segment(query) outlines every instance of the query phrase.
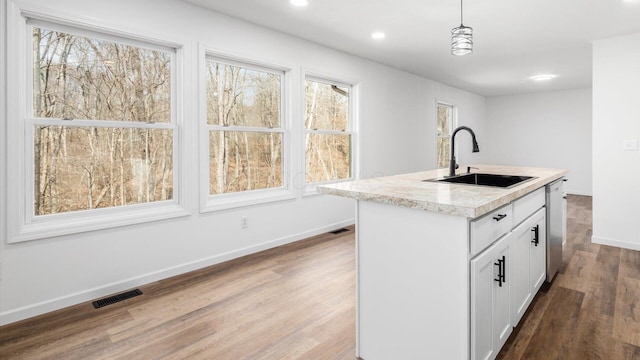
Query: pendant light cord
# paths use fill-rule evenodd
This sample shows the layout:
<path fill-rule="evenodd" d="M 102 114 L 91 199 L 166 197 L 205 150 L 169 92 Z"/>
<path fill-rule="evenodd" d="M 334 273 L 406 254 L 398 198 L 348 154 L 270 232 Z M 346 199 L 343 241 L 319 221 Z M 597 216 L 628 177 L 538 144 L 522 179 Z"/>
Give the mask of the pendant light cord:
<path fill-rule="evenodd" d="M 469 27 L 463 25 L 463 0 L 460 0 L 460 26 L 452 29 L 451 34 L 451 54 L 453 55 L 460 56 L 468 54 L 473 52 L 473 29 Z"/>

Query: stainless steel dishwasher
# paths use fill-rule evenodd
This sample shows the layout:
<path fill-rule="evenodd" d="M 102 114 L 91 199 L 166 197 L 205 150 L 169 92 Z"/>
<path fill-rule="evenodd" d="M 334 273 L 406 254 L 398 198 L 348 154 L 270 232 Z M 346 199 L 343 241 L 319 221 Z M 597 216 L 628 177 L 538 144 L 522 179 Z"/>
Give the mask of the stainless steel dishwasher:
<path fill-rule="evenodd" d="M 546 260 L 546 281 L 551 282 L 562 263 L 562 248 L 566 235 L 566 196 L 564 183 L 566 179 L 562 178 L 547 185 L 546 186 L 546 213 L 547 231 L 546 238 L 547 244 L 546 249 L 547 253 Z"/>

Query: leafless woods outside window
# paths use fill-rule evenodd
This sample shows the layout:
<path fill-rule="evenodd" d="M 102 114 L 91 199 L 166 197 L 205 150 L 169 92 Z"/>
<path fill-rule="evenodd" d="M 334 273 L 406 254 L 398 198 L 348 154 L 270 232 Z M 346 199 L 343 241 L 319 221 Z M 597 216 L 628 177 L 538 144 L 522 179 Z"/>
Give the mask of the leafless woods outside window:
<path fill-rule="evenodd" d="M 174 123 L 171 112 L 172 49 L 154 50 L 99 38 L 57 31 L 34 25 L 32 32 L 33 68 L 33 97 L 32 116 L 25 119 L 33 131 L 33 215 L 44 215 L 168 200 L 173 198 L 173 159 Z"/>
<path fill-rule="evenodd" d="M 266 69 L 256 69 L 245 66 L 228 64 L 218 61 L 208 59 L 206 63 L 207 89 L 207 126 L 209 130 L 209 191 L 211 195 L 283 187 L 283 164 L 282 160 L 284 131 L 281 118 L 282 84 L 283 72 Z"/>
<path fill-rule="evenodd" d="M 306 132 L 305 139 L 305 160 L 306 182 L 311 183 L 351 178 L 351 159 L 350 100 L 351 86 L 338 85 L 327 82 L 307 79 L 305 83 L 305 104 L 306 108 L 305 125 Z"/>
<path fill-rule="evenodd" d="M 449 166 L 450 156 L 450 140 L 453 123 L 453 106 L 439 103 L 437 106 L 437 168 L 446 168 Z"/>
<path fill-rule="evenodd" d="M 176 49 L 169 47 L 91 31 L 35 21 L 29 27 L 31 44 L 29 48 L 33 81 L 29 85 L 31 109 L 24 117 L 28 148 L 34 151 L 26 158 L 32 160 L 30 181 L 33 192 L 33 215 L 38 216 L 173 200 L 177 161 L 177 130 L 175 88 Z M 285 124 L 282 111 L 284 71 L 265 67 L 206 57 L 206 124 L 208 144 L 208 195 L 227 194 L 284 187 Z M 351 178 L 352 132 L 350 114 L 351 86 L 307 78 L 305 82 L 305 179 L 309 184 Z"/>

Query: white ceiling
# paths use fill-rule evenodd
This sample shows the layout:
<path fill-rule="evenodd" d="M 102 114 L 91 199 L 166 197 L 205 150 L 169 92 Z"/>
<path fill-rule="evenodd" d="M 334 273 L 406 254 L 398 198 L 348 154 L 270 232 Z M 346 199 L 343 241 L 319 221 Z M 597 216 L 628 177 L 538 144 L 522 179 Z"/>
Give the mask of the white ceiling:
<path fill-rule="evenodd" d="M 450 55 L 450 30 L 460 24 L 460 2 L 456 0 L 309 0 L 310 5 L 302 9 L 291 6 L 288 0 L 182 0 L 187 2 L 287 33 L 463 89 L 487 96 L 591 87 L 592 41 L 609 37 L 640 32 L 640 0 L 464 0 L 464 25 L 474 28 L 474 53 L 466 56 L 458 57 Z M 543 73 L 555 74 L 558 78 L 545 82 L 534 82 L 528 77 Z M 385 31 L 385 40 L 373 40 L 370 35 L 374 31 Z"/>

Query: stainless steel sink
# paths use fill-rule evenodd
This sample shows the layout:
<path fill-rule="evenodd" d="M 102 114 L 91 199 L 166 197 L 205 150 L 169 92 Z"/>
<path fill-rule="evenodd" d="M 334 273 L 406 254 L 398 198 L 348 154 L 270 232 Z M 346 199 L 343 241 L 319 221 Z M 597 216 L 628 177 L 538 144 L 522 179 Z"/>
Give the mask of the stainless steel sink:
<path fill-rule="evenodd" d="M 457 184 L 461 184 L 507 188 L 515 186 L 521 183 L 536 178 L 531 176 L 502 175 L 496 174 L 472 173 L 468 174 L 459 175 L 437 179 L 423 180 L 425 181 L 440 182 L 444 182 Z"/>

